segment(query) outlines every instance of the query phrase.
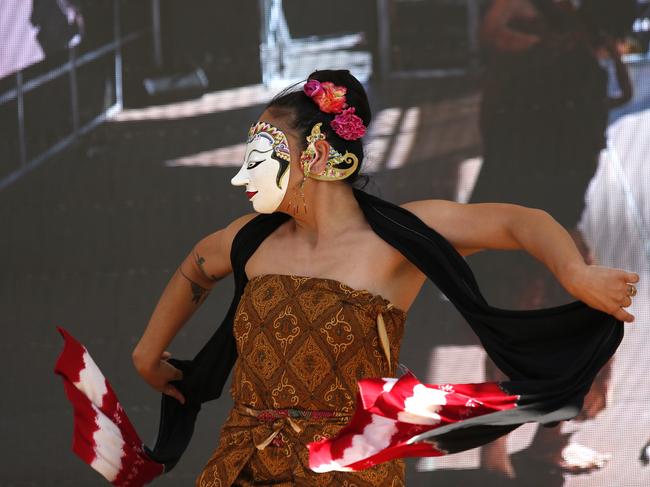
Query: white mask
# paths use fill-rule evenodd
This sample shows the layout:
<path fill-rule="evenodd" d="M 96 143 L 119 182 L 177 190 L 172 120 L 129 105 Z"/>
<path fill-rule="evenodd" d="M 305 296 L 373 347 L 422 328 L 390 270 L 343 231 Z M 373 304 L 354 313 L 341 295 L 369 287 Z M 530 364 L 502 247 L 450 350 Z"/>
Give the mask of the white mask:
<path fill-rule="evenodd" d="M 248 138 L 244 162 L 238 173 L 232 178 L 231 183 L 236 186 L 246 186 L 246 192 L 255 210 L 260 213 L 274 213 L 282 202 L 288 186 L 290 170 L 290 153 L 286 135 L 281 130 L 266 122 L 258 122 L 250 128 Z"/>

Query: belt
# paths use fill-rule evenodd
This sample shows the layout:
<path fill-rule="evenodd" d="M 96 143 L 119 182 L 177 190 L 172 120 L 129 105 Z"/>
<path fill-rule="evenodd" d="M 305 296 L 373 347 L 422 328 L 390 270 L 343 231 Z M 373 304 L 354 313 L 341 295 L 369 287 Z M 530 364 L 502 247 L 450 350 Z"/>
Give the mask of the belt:
<path fill-rule="evenodd" d="M 303 432 L 303 428 L 298 424 L 297 420 L 324 420 L 333 419 L 338 420 L 343 419 L 347 422 L 353 415 L 344 411 L 325 410 L 305 410 L 292 408 L 278 409 L 264 409 L 260 410 L 251 408 L 240 403 L 235 403 L 234 408 L 241 414 L 257 418 L 260 422 L 269 424 L 273 430 L 266 439 L 255 445 L 257 449 L 262 450 L 270 444 L 287 424 L 297 433 Z"/>

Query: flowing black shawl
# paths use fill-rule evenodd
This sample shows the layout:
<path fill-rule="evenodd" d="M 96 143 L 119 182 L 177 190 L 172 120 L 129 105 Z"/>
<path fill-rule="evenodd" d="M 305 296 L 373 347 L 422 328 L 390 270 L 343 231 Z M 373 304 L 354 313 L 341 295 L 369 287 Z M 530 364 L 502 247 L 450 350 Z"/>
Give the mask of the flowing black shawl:
<path fill-rule="evenodd" d="M 622 339 L 624 331 L 622 322 L 611 315 L 592 308 L 581 301 L 575 301 L 556 307 L 532 310 L 507 310 L 490 306 L 482 295 L 472 272 L 465 260 L 445 238 L 408 210 L 358 189 L 354 189 L 354 195 L 372 229 L 384 240 L 400 252 L 436 284 L 467 321 L 480 340 L 490 358 L 511 380 L 502 384 L 503 389 L 512 394 L 521 395 L 516 408 L 475 417 L 441 427 L 421 435 L 420 439 L 435 437 L 436 443 L 447 452 L 453 453 L 485 444 L 527 422 L 533 421 L 548 425 L 576 417 L 596 375 L 614 353 Z M 165 471 L 171 470 L 179 460 L 190 441 L 201 404 L 219 397 L 237 357 L 236 344 L 232 328 L 235 311 L 248 279 L 244 271 L 245 263 L 265 238 L 291 216 L 279 213 L 257 215 L 239 231 L 232 242 L 231 259 L 235 282 L 235 292 L 228 312 L 218 329 L 193 360 L 169 360 L 184 373 L 183 379 L 174 383 L 185 396 L 187 402 L 183 406 L 174 398 L 163 394 L 158 438 L 154 448 L 145 450 L 152 459 L 165 465 Z"/>

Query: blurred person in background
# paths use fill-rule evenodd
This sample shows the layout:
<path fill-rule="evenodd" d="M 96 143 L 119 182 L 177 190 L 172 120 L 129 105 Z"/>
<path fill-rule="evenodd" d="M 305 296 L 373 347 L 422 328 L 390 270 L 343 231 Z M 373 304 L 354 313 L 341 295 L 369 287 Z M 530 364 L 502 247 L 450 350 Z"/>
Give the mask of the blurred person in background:
<path fill-rule="evenodd" d="M 38 30 L 37 38 L 43 51 L 48 55 L 61 50 L 74 47 L 80 43 L 84 34 L 84 20 L 77 0 L 33 0 L 32 11 L 30 21 Z"/>
<path fill-rule="evenodd" d="M 470 202 L 503 201 L 546 210 L 570 232 L 587 263 L 597 263 L 577 227 L 584 208 L 586 189 L 597 167 L 601 150 L 606 146 L 606 130 L 609 110 L 628 102 L 632 96 L 631 83 L 617 45 L 630 30 L 636 14 L 636 0 L 582 0 L 579 5 L 565 0 L 494 0 L 487 11 L 481 26 L 480 37 L 486 53 L 486 68 L 481 105 L 480 126 L 484 148 L 483 162 Z M 478 255 L 468 259 L 488 297 L 498 306 L 514 309 L 534 308 L 562 303 L 570 298 L 545 269 L 521 253 L 502 252 L 495 255 Z M 557 428 L 539 428 L 530 450 L 550 467 L 573 473 L 587 472 L 605 465 L 609 456 L 570 442 Z M 513 479 L 516 474 L 506 450 L 506 436 L 482 449 L 482 466 Z M 611 361 L 600 373 L 586 399 L 582 418 L 592 418 L 606 407 Z M 608 71 L 603 65 L 606 60 L 613 63 L 621 95 L 613 97 L 608 95 Z M 501 374 L 491 362 L 485 367 L 489 378 L 501 378 Z"/>

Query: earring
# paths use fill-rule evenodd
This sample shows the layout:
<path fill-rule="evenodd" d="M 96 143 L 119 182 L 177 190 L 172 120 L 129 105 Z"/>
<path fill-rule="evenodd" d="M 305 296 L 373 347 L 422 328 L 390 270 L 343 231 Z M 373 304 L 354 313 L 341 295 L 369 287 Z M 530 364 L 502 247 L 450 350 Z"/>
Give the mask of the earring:
<path fill-rule="evenodd" d="M 308 154 L 303 153 L 301 158 L 301 162 L 303 169 L 303 178 L 298 188 L 294 188 L 294 191 L 291 199 L 289 203 L 289 208 L 294 208 L 294 214 L 297 214 L 298 208 L 298 204 L 293 203 L 295 198 L 297 194 L 297 189 L 300 191 L 300 196 L 303 203 L 303 208 L 306 215 L 307 211 L 307 207 L 303 189 L 305 182 L 307 179 L 312 165 L 315 159 L 310 160 L 312 161 L 307 162 Z"/>

